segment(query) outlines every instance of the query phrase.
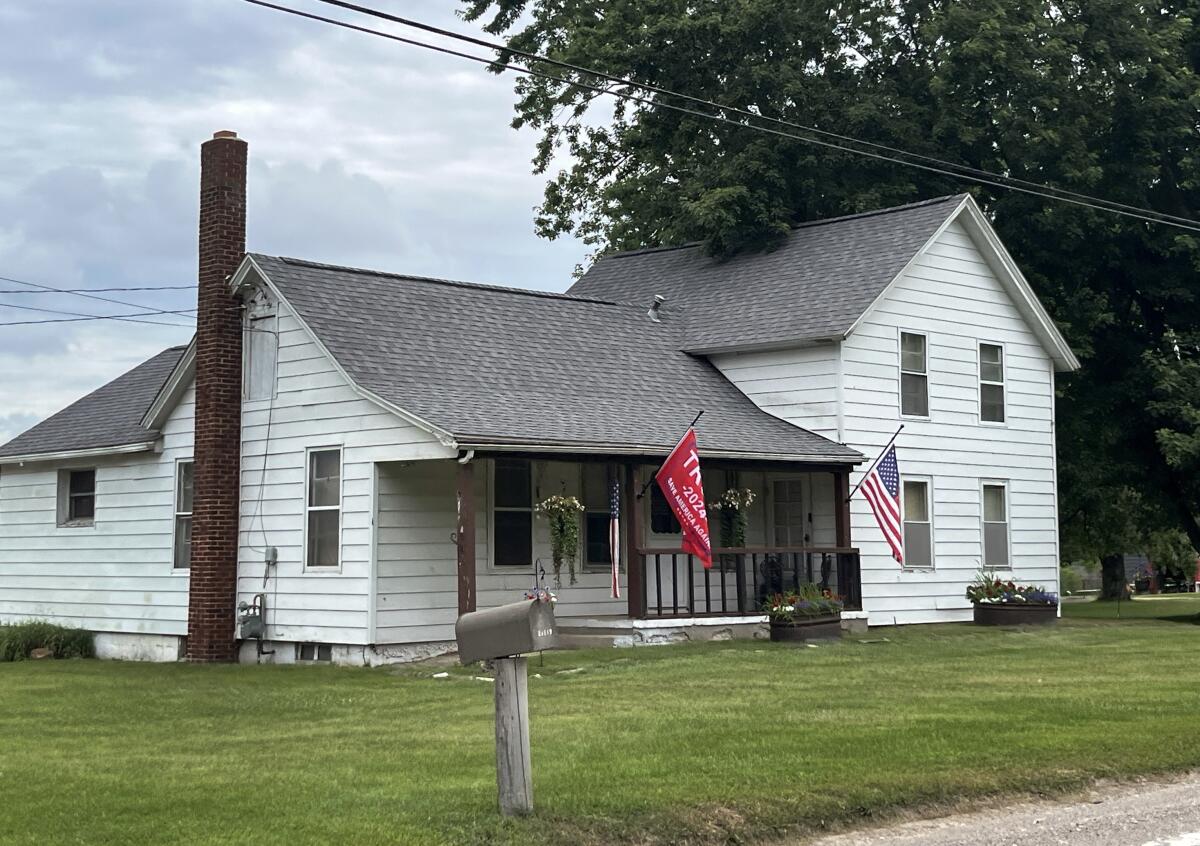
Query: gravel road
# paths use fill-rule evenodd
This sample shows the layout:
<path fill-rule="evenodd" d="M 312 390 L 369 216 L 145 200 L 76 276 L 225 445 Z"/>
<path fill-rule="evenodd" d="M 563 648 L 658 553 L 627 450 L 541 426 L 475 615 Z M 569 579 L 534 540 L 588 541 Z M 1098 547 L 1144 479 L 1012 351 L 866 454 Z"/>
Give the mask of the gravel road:
<path fill-rule="evenodd" d="M 1151 782 L 1098 788 L 1067 802 L 1032 802 L 994 809 L 900 824 L 892 827 L 841 834 L 810 842 L 810 846 L 981 846 L 1200 846 L 1200 772 L 1172 782 Z"/>

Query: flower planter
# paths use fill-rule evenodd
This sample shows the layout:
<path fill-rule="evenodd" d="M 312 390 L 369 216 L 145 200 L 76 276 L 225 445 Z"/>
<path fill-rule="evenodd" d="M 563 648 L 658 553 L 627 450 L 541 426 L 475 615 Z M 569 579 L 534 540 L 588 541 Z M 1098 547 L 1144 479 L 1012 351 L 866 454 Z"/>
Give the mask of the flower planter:
<path fill-rule="evenodd" d="M 805 642 L 817 640 L 837 639 L 841 637 L 841 614 L 800 619 L 791 623 L 769 622 L 770 640 L 774 642 Z"/>
<path fill-rule="evenodd" d="M 1041 625 L 1054 624 L 1057 619 L 1058 606 L 1050 604 L 1000 603 L 975 603 L 974 608 L 974 622 L 978 625 Z"/>

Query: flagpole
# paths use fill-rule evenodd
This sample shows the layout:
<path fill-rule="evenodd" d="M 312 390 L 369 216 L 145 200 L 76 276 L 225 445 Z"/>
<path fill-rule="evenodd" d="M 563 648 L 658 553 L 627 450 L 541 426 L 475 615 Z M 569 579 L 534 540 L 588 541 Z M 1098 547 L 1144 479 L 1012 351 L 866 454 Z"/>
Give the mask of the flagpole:
<path fill-rule="evenodd" d="M 888 450 L 889 447 L 894 443 L 900 432 L 905 427 L 902 423 L 891 438 L 880 451 L 875 459 L 867 469 L 863 476 L 846 497 L 846 502 L 850 501 L 855 493 L 870 473 L 870 472 Z"/>
<path fill-rule="evenodd" d="M 651 475 L 641 490 L 637 495 L 637 499 L 642 499 L 654 480 L 655 475 Z M 705 412 L 702 408 L 688 427 L 689 430 L 693 428 Z M 660 470 L 662 465 L 660 461 Z"/>

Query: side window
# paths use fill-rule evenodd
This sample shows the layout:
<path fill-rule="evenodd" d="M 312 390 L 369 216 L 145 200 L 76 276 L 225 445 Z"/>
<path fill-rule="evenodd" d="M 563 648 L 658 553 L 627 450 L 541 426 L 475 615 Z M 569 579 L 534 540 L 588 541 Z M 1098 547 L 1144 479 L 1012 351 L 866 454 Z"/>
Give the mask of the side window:
<path fill-rule="evenodd" d="M 901 412 L 903 416 L 925 417 L 929 416 L 927 357 L 927 337 L 921 334 L 902 332 L 900 336 L 900 380 Z"/>
<path fill-rule="evenodd" d="M 651 495 L 650 510 L 650 524 L 651 532 L 655 534 L 681 534 L 681 527 L 664 495 L 656 482 L 652 482 L 650 486 Z"/>
<path fill-rule="evenodd" d="M 984 483 L 982 487 L 983 507 L 983 541 L 984 567 L 1006 569 L 1010 567 L 1009 542 L 1009 519 L 1007 485 L 1003 483 Z"/>
<path fill-rule="evenodd" d="M 1004 351 L 1001 345 L 982 343 L 979 346 L 980 373 L 980 419 L 985 422 L 1001 423 L 1005 421 Z"/>
<path fill-rule="evenodd" d="M 931 567 L 933 563 L 932 531 L 930 489 L 930 483 L 926 480 L 905 479 L 903 483 L 904 539 L 904 565 L 910 567 Z"/>
<path fill-rule="evenodd" d="M 178 569 L 186 569 L 190 567 L 192 532 L 193 488 L 193 461 L 181 461 L 177 464 L 176 475 L 174 545 L 173 568 Z"/>
<path fill-rule="evenodd" d="M 57 489 L 57 525 L 65 527 L 85 527 L 94 525 L 96 490 L 96 469 L 59 470 Z"/>
<path fill-rule="evenodd" d="M 275 393 L 278 345 L 277 323 L 275 314 L 248 312 L 243 338 L 244 358 L 243 394 L 246 399 L 251 400 L 270 399 Z"/>
<path fill-rule="evenodd" d="M 337 568 L 340 564 L 341 453 L 340 448 L 309 450 L 308 457 L 306 503 L 306 545 L 305 566 L 309 568 Z"/>
<path fill-rule="evenodd" d="M 610 538 L 612 499 L 612 491 L 610 479 L 610 469 L 606 464 L 586 463 L 581 465 L 582 481 L 582 499 L 584 507 L 584 531 L 583 546 L 585 554 L 584 567 L 594 569 L 611 568 L 611 551 Z"/>
<path fill-rule="evenodd" d="M 497 567 L 518 567 L 528 569 L 533 566 L 533 498 L 532 465 L 528 460 L 497 459 L 494 466 L 492 499 L 493 543 L 493 564 Z"/>

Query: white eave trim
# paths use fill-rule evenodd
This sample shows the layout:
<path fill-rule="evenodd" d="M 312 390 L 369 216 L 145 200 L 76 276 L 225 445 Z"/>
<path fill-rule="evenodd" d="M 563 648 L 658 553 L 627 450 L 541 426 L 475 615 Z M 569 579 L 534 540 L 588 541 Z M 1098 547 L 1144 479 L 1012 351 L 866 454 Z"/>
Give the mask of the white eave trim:
<path fill-rule="evenodd" d="M 278 300 L 287 304 L 291 315 L 307 334 L 309 338 L 329 360 L 335 369 L 357 394 L 432 435 L 444 446 L 454 449 L 460 448 L 451 433 L 392 403 L 358 384 L 349 374 L 295 308 L 291 306 L 287 299 L 251 255 L 247 254 L 242 263 L 229 280 L 230 291 L 236 293 L 246 285 L 252 270 Z"/>
<path fill-rule="evenodd" d="M 671 446 L 628 444 L 565 443 L 499 442 L 464 438 L 458 445 L 459 449 L 492 452 L 561 453 L 607 455 L 638 455 L 664 457 L 671 451 Z M 856 460 L 848 457 L 820 456 L 804 456 L 788 453 L 752 453 L 701 448 L 701 458 L 755 461 L 773 461 L 795 463 L 828 465 L 835 464 L 853 465 L 862 463 L 864 456 Z"/>
<path fill-rule="evenodd" d="M 194 375 L 194 366 L 196 350 L 196 341 L 194 336 L 139 424 L 144 428 L 154 431 L 160 430 L 186 390 Z"/>
<path fill-rule="evenodd" d="M 1016 301 L 1017 307 L 1053 361 L 1058 371 L 1074 371 L 1080 369 L 1080 363 L 994 230 L 972 197 L 968 194 L 948 215 L 939 227 L 846 331 L 842 338 L 852 335 L 884 300 L 898 283 L 956 219 L 965 214 L 969 233 L 981 239 L 991 255 L 989 263 L 1001 284 Z"/>
<path fill-rule="evenodd" d="M 159 439 L 149 441 L 115 446 L 41 453 L 33 453 L 21 455 L 0 457 L 0 465 L 16 465 L 28 463 L 62 461 L 94 457 L 142 452 L 156 452 L 162 447 Z"/>

